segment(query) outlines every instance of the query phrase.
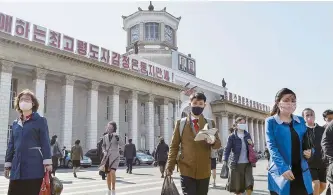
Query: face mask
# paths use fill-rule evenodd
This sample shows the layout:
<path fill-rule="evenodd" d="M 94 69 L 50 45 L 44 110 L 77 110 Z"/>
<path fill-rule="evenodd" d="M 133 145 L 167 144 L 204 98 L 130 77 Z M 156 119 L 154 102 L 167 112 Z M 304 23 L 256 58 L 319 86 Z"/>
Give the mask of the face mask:
<path fill-rule="evenodd" d="M 296 107 L 296 103 L 286 102 L 280 102 L 279 105 L 280 112 L 287 114 L 291 114 L 295 111 Z"/>
<path fill-rule="evenodd" d="M 194 115 L 198 116 L 198 115 L 202 114 L 202 113 L 204 109 L 203 107 L 191 107 L 191 110 L 193 114 Z"/>
<path fill-rule="evenodd" d="M 28 111 L 32 109 L 32 103 L 27 102 L 23 101 L 19 103 L 19 106 L 22 111 Z"/>
<path fill-rule="evenodd" d="M 241 130 L 247 130 L 247 124 L 237 124 L 237 128 Z"/>

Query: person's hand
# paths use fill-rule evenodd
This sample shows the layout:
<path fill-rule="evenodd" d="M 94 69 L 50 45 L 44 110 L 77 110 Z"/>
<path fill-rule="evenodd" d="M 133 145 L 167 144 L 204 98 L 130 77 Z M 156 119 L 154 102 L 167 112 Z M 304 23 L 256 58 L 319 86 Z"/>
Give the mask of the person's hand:
<path fill-rule="evenodd" d="M 312 154 L 310 153 L 312 153 L 311 149 L 307 149 L 309 150 L 304 150 L 303 153 L 304 157 L 308 159 L 310 158 Z"/>
<path fill-rule="evenodd" d="M 4 176 L 6 179 L 10 179 L 10 168 L 5 168 L 4 171 Z"/>
<path fill-rule="evenodd" d="M 285 172 L 281 175 L 287 180 L 290 180 L 291 181 L 295 179 L 295 178 L 291 170 L 289 170 Z"/>
<path fill-rule="evenodd" d="M 166 176 L 170 176 L 174 173 L 173 172 L 167 169 L 166 170 L 165 172 Z"/>
<path fill-rule="evenodd" d="M 45 170 L 49 172 L 51 172 L 53 168 L 52 169 L 52 165 L 45 165 Z"/>

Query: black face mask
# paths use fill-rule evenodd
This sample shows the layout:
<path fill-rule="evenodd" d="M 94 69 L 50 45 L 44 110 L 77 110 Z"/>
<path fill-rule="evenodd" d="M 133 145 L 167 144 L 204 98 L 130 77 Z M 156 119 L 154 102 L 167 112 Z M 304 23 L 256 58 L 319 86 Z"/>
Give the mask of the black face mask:
<path fill-rule="evenodd" d="M 204 109 L 203 107 L 191 107 L 191 110 L 193 114 L 197 116 L 201 114 L 202 114 L 202 113 Z"/>

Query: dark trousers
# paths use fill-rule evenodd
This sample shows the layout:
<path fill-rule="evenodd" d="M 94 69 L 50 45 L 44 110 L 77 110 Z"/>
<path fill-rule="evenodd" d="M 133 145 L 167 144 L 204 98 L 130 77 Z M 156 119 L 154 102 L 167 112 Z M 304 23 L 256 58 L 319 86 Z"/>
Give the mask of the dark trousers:
<path fill-rule="evenodd" d="M 161 174 L 164 175 L 164 174 L 166 163 L 165 161 L 159 161 L 158 163 L 159 165 Z"/>
<path fill-rule="evenodd" d="M 196 179 L 189 177 L 185 176 L 181 176 L 181 184 L 182 190 L 184 195 L 207 195 L 208 193 L 209 183 L 209 179 L 211 178 L 201 179 Z"/>
<path fill-rule="evenodd" d="M 52 172 L 54 175 L 58 167 L 58 157 L 54 156 L 52 156 Z"/>
<path fill-rule="evenodd" d="M 127 169 L 127 171 L 132 172 L 133 159 L 126 159 Z"/>
<path fill-rule="evenodd" d="M 43 178 L 39 179 L 21 180 L 11 180 L 9 184 L 8 193 L 8 195 L 39 195 L 40 190 L 43 179 Z"/>

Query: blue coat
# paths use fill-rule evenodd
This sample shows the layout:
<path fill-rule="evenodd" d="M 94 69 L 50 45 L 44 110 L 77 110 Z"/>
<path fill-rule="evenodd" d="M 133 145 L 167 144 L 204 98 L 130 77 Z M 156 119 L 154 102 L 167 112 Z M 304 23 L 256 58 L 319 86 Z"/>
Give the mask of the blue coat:
<path fill-rule="evenodd" d="M 5 167 L 11 167 L 10 180 L 22 180 L 44 178 L 44 165 L 48 164 L 52 164 L 50 143 L 48 127 L 46 119 L 42 117 L 37 113 L 33 113 L 31 119 L 27 120 L 23 125 L 21 119 L 14 120 L 12 127 L 12 131 L 8 145 L 5 160 Z"/>
<path fill-rule="evenodd" d="M 231 165 L 236 165 L 238 162 L 242 147 L 242 141 L 237 135 L 237 130 L 230 135 L 229 135 L 223 158 L 223 161 L 229 161 L 228 163 Z M 247 143 L 248 138 L 249 139 L 252 141 L 250 134 L 246 131 L 244 131 L 244 141 Z M 248 143 L 247 145 L 246 143 L 247 151 L 248 149 Z M 230 154 L 232 151 L 232 155 L 230 156 Z M 229 155 L 230 157 L 229 159 Z"/>
<path fill-rule="evenodd" d="M 270 160 L 270 164 L 268 172 L 268 189 L 282 195 L 290 195 L 290 181 L 284 179 L 282 175 L 285 171 L 292 169 L 291 164 L 292 147 L 291 142 L 291 135 L 290 128 L 288 124 L 284 124 L 278 115 L 274 115 L 266 119 L 265 131 L 266 133 L 266 143 L 271 157 Z M 301 167 L 303 171 L 303 178 L 306 189 L 309 194 L 313 193 L 312 184 L 312 180 L 307 161 L 303 156 L 302 143 L 300 148 L 301 160 Z M 293 115 L 292 123 L 294 128 L 298 135 L 301 143 L 307 128 L 306 127 L 304 119 L 301 117 Z"/>

